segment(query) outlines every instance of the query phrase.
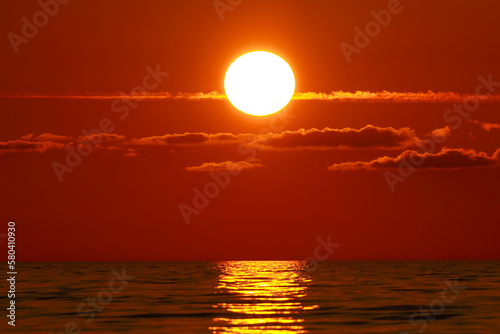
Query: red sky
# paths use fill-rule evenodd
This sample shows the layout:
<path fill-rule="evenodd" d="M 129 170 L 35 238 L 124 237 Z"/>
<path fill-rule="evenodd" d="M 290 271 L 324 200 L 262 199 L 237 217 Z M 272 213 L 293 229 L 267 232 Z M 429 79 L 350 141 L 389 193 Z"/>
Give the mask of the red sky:
<path fill-rule="evenodd" d="M 498 1 L 400 1 L 398 13 L 348 62 L 339 45 L 343 42 L 355 46 L 355 27 L 364 28 L 373 18 L 371 11 L 386 10 L 393 1 L 311 1 L 305 2 L 244 0 L 220 19 L 211 1 L 88 1 L 60 5 L 57 13 L 15 52 L 8 33 L 22 35 L 24 15 L 31 21 L 40 8 L 37 2 L 4 1 L 0 13 L 0 29 L 5 37 L 0 45 L 3 61 L 0 65 L 0 184 L 1 222 L 16 221 L 18 230 L 18 257 L 25 261 L 277 259 L 301 259 L 313 255 L 319 237 L 341 244 L 330 260 L 377 259 L 500 259 L 498 206 L 500 129 L 499 100 L 500 86 Z M 223 78 L 228 65 L 241 54 L 254 50 L 273 51 L 288 61 L 296 76 L 296 92 L 336 93 L 361 91 L 390 93 L 369 95 L 364 99 L 295 99 L 277 115 L 257 118 L 237 111 L 227 100 L 206 95 L 214 90 L 223 93 Z M 213 180 L 209 173 L 226 167 L 225 161 L 236 161 L 243 170 L 230 178 L 229 184 L 186 222 L 178 205 L 193 205 L 194 188 L 202 191 Z M 83 131 L 97 129 L 102 121 L 113 130 L 69 173 L 62 174 L 62 183 L 54 171 L 54 162 L 64 164 L 68 147 L 75 150 L 83 138 Z M 125 103 L 112 97 L 128 93 L 155 69 L 163 73 L 151 93 L 158 97 Z M 423 158 L 421 165 L 391 189 L 386 177 L 407 173 L 397 169 L 401 162 Z M 480 87 L 477 105 L 454 111 L 454 106 L 473 101 Z M 437 144 L 426 154 L 419 149 L 425 139 Z M 201 91 L 207 99 L 187 98 Z M 417 98 L 410 93 L 425 92 Z M 155 84 L 153 76 L 146 83 Z"/>

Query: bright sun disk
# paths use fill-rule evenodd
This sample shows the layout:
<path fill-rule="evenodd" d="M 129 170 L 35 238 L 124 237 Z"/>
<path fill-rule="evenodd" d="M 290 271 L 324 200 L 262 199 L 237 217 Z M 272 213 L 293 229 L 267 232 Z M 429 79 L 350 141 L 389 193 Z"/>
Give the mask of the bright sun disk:
<path fill-rule="evenodd" d="M 226 73 L 224 84 L 226 95 L 231 103 L 238 109 L 247 114 L 258 116 L 263 116 L 275 113 L 285 107 L 291 99 L 294 93 L 295 87 L 295 80 L 293 72 L 287 62 L 280 57 L 272 53 L 264 51 L 253 51 L 245 54 L 237 58 L 229 67 Z"/>

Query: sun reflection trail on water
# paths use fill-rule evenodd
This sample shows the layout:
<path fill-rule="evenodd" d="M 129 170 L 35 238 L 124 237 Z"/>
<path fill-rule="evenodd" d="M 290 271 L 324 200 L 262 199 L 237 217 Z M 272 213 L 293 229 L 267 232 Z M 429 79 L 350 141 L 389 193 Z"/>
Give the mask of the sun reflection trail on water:
<path fill-rule="evenodd" d="M 221 298 L 221 301 L 212 307 L 227 310 L 228 317 L 218 317 L 213 319 L 214 325 L 209 329 L 216 333 L 278 333 L 282 334 L 291 333 L 307 333 L 302 315 L 309 310 L 316 309 L 318 305 L 303 305 L 302 300 L 306 295 L 306 291 L 310 282 L 309 276 L 304 274 L 306 264 L 302 261 L 226 261 L 216 263 L 220 273 L 216 293 L 230 298 Z"/>

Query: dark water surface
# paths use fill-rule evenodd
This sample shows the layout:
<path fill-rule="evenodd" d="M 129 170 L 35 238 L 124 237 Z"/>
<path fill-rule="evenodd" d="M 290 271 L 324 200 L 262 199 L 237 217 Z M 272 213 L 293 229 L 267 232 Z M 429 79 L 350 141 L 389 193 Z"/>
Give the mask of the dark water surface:
<path fill-rule="evenodd" d="M 224 262 L 141 262 L 87 263 L 24 263 L 18 265 L 16 329 L 7 328 L 5 316 L 1 328 L 20 333 L 123 333 L 402 333 L 500 333 L 500 261 L 454 262 L 321 262 L 317 268 L 309 267 L 302 261 L 228 261 Z M 0 298 L 3 305 L 7 303 L 6 292 Z"/>

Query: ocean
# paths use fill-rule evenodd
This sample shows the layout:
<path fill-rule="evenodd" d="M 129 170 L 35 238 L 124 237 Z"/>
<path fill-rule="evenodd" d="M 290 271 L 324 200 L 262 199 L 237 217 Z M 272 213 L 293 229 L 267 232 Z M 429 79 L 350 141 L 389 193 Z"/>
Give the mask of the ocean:
<path fill-rule="evenodd" d="M 16 286 L 16 327 L 7 326 L 5 315 L 1 327 L 16 333 L 261 333 L 430 333 L 500 333 L 500 261 L 325 261 L 313 266 L 302 261 L 222 261 L 218 262 L 163 262 L 21 263 L 17 265 L 18 272 Z M 9 305 L 5 292 L 0 298 L 2 304 Z"/>

